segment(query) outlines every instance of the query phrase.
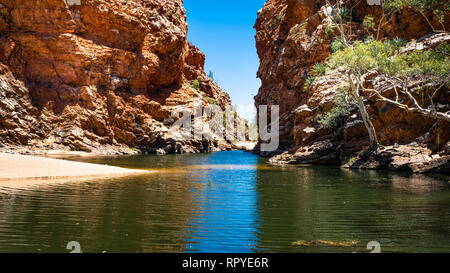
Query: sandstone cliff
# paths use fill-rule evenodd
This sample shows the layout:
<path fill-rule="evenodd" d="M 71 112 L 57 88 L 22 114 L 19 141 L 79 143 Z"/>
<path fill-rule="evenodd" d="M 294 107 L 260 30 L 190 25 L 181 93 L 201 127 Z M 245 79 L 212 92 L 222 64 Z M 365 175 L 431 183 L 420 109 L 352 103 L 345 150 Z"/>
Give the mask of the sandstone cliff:
<path fill-rule="evenodd" d="M 113 0 L 0 0 L 0 147 L 24 146 L 54 149 L 64 147 L 76 150 L 90 151 L 107 148 L 128 152 L 132 148 L 150 152 L 200 152 L 218 148 L 218 141 L 185 141 L 177 134 L 173 135 L 167 128 L 175 121 L 170 116 L 172 109 L 180 105 L 191 105 L 194 97 L 202 96 L 205 102 L 213 98 L 222 108 L 231 104 L 229 96 L 207 77 L 203 69 L 205 57 L 197 48 L 187 42 L 187 25 L 182 0 Z M 200 79 L 200 91 L 191 87 L 191 81 Z"/>
<path fill-rule="evenodd" d="M 255 99 L 255 105 L 280 105 L 281 148 L 275 154 L 281 154 L 271 159 L 275 163 L 310 163 L 343 165 L 352 160 L 356 154 L 369 144 L 368 133 L 357 110 L 353 110 L 342 126 L 335 130 L 326 129 L 318 123 L 318 115 L 326 113 L 334 106 L 334 100 L 337 90 L 345 78 L 338 70 L 316 78 L 309 88 L 304 88 L 313 66 L 320 62 L 324 62 L 331 53 L 331 37 L 339 33 L 327 33 L 329 22 L 326 10 L 326 1 L 314 0 L 268 0 L 259 12 L 255 27 L 257 31 L 256 44 L 260 61 L 258 76 L 262 81 L 262 85 Z M 423 117 L 418 114 L 408 113 L 373 97 L 365 102 L 381 143 L 388 147 L 380 160 L 385 162 L 381 164 L 361 164 L 357 167 L 420 171 L 450 171 L 448 148 L 450 137 L 449 123 Z M 449 41 L 450 35 L 445 33 L 428 37 L 431 32 L 431 28 L 424 18 L 412 10 L 404 9 L 393 21 L 385 22 L 378 33 L 372 34 L 383 39 L 401 38 L 405 40 L 417 39 L 424 46 L 430 46 L 434 42 Z M 351 30 L 355 39 L 364 39 L 368 34 L 363 25 L 363 20 L 367 14 L 373 16 L 376 28 L 380 24 L 382 11 L 380 6 L 370 6 L 364 1 L 345 1 L 351 4 L 353 17 L 346 27 Z M 450 111 L 450 99 L 448 89 L 434 101 L 443 112 Z M 386 92 L 387 85 L 374 74 L 368 80 L 369 85 Z M 426 168 L 416 166 L 418 161 L 425 162 L 437 161 Z M 437 18 L 430 12 L 431 24 L 439 26 Z M 450 23 L 448 13 L 444 22 L 446 29 L 450 29 Z M 403 161 L 396 165 L 394 161 Z M 410 146 L 398 147 L 406 144 Z M 423 154 L 419 159 L 418 154 Z"/>

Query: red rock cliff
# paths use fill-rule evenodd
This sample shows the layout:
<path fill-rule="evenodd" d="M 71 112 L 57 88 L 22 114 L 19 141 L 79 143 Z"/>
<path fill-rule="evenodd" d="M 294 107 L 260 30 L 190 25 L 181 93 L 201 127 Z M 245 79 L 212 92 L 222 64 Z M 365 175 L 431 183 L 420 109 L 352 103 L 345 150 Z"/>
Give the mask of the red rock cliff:
<path fill-rule="evenodd" d="M 324 62 L 331 52 L 331 40 L 326 33 L 327 26 L 326 1 L 314 0 L 268 0 L 259 12 L 255 27 L 257 31 L 256 38 L 256 45 L 260 59 L 260 67 L 257 75 L 262 81 L 262 85 L 255 99 L 255 105 L 280 105 L 281 117 L 280 121 L 281 139 L 281 148 L 277 153 L 288 151 L 277 157 L 273 158 L 272 162 L 302 163 L 344 164 L 352 156 L 368 144 L 368 134 L 358 113 L 354 111 L 343 127 L 334 131 L 323 128 L 317 121 L 317 116 L 327 112 L 332 108 L 336 89 L 346 79 L 337 72 L 318 77 L 306 92 L 304 88 L 305 82 L 310 75 L 312 66 L 319 62 Z M 445 150 L 446 144 L 450 139 L 449 124 L 426 118 L 417 114 L 407 113 L 391 105 L 378 101 L 374 98 L 366 102 L 380 141 L 382 145 L 410 144 L 422 147 L 430 154 Z M 405 8 L 393 21 L 385 22 L 379 33 L 381 38 L 390 39 L 398 37 L 408 40 L 421 38 L 432 32 L 430 26 L 420 14 Z M 363 29 L 363 19 L 367 14 L 373 15 L 376 27 L 380 22 L 382 10 L 380 6 L 370 6 L 364 1 L 347 1 L 353 8 L 353 19 L 349 24 L 356 39 L 362 39 L 366 34 Z M 448 91 L 436 100 L 444 112 L 450 110 Z M 423 38 L 425 44 L 450 39 L 450 35 L 444 33 L 429 39 Z M 378 88 L 383 88 L 383 84 L 374 76 L 369 84 Z M 430 13 L 431 23 L 439 27 L 438 19 Z M 450 23 L 448 13 L 444 22 L 446 29 L 450 29 Z"/>
<path fill-rule="evenodd" d="M 60 145 L 79 150 L 91 151 L 103 146 L 130 147 L 151 151 L 162 149 L 166 152 L 183 152 L 183 145 L 190 145 L 189 151 L 206 151 L 217 144 L 206 142 L 184 143 L 167 133 L 172 107 L 191 103 L 197 91 L 190 87 L 191 80 L 202 78 L 200 94 L 207 98 L 213 98 L 222 108 L 232 103 L 228 96 L 212 81 L 207 78 L 203 70 L 205 56 L 195 47 L 187 42 L 187 24 L 182 0 L 113 0 L 0 0 L 0 145 L 42 145 L 50 148 Z"/>

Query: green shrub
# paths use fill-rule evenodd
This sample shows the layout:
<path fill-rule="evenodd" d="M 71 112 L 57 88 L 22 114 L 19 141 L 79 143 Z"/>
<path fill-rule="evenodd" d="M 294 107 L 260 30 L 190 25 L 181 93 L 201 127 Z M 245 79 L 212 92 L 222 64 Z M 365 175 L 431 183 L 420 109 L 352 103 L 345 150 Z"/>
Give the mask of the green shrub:
<path fill-rule="evenodd" d="M 210 97 L 208 101 L 210 105 L 217 105 L 216 101 L 214 100 L 216 99 L 211 98 Z"/>
<path fill-rule="evenodd" d="M 346 48 L 345 47 L 345 46 L 341 38 L 342 37 L 336 37 L 333 41 L 331 45 L 331 48 L 333 53 L 338 52 Z"/>
<path fill-rule="evenodd" d="M 386 42 L 388 45 L 398 49 L 407 45 L 406 41 L 402 39 L 397 37 L 398 38 L 395 38 L 391 40 L 389 40 Z"/>
<path fill-rule="evenodd" d="M 354 162 L 357 158 L 358 157 L 354 157 L 350 158 L 348 162 L 350 165 L 354 163 Z"/>
<path fill-rule="evenodd" d="M 365 16 L 365 17 L 363 21 L 363 24 L 366 29 L 369 30 L 373 29 L 375 25 L 374 17 L 370 15 L 369 15 Z"/>
<path fill-rule="evenodd" d="M 340 8 L 338 12 L 342 20 L 342 23 L 345 23 L 351 21 L 351 11 L 349 9 L 345 8 Z M 339 22 L 339 19 L 336 13 L 333 17 L 333 21 L 335 22 Z"/>
<path fill-rule="evenodd" d="M 335 29 L 334 28 L 332 25 L 329 25 L 326 27 L 325 34 L 328 39 L 331 39 L 333 37 Z"/>
<path fill-rule="evenodd" d="M 387 42 L 374 41 L 364 42 L 356 41 L 352 47 L 345 48 L 332 54 L 328 60 L 328 65 L 332 68 L 342 67 L 353 72 L 365 73 L 369 70 L 375 68 L 380 68 L 382 67 L 387 68 L 391 62 L 390 57 L 394 56 L 398 52 L 399 48 L 394 44 Z"/>
<path fill-rule="evenodd" d="M 443 42 L 434 49 L 424 50 L 426 51 L 416 50 L 408 54 L 398 55 L 392 58 L 390 58 L 388 64 L 381 64 L 378 69 L 383 73 L 393 76 L 405 79 L 410 78 L 420 79 L 424 84 L 429 83 L 443 83 L 450 84 L 450 43 L 446 42 Z"/>
<path fill-rule="evenodd" d="M 284 19 L 285 15 L 284 11 L 281 11 L 277 18 L 278 21 L 280 22 Z"/>
<path fill-rule="evenodd" d="M 321 63 L 320 62 L 313 66 L 313 67 L 311 71 L 312 75 L 315 76 L 320 76 L 325 74 L 326 70 L 325 66 Z"/>
<path fill-rule="evenodd" d="M 440 82 L 444 81 L 448 82 L 450 70 L 450 44 L 447 42 L 443 42 L 434 49 L 422 50 L 416 50 L 406 54 L 398 54 L 404 41 L 398 39 L 384 42 L 374 41 L 367 43 L 355 42 L 353 46 L 332 54 L 328 60 L 328 65 L 331 69 L 341 67 L 348 71 L 364 74 L 371 69 L 376 69 L 378 72 L 387 76 L 402 78 L 402 79 L 411 78 L 420 79 L 424 84 L 428 82 Z"/>
<path fill-rule="evenodd" d="M 393 10 L 400 11 L 405 7 L 407 7 L 412 8 L 417 10 L 432 9 L 448 10 L 450 5 L 448 2 L 440 0 L 384 0 L 383 3 L 383 8 L 386 10 Z"/>
<path fill-rule="evenodd" d="M 403 8 L 407 7 L 419 12 L 425 17 L 426 15 L 426 10 L 432 10 L 437 17 L 442 26 L 445 32 L 445 28 L 444 24 L 445 20 L 445 16 L 450 10 L 450 1 L 434 0 L 384 0 L 382 5 L 384 10 L 388 11 L 401 12 Z M 432 19 L 428 17 L 427 21 L 432 21 Z M 429 23 L 433 29 L 430 22 Z"/>
<path fill-rule="evenodd" d="M 201 79 L 195 79 L 197 80 L 193 80 L 191 84 L 191 87 L 198 91 L 201 89 Z"/>
<path fill-rule="evenodd" d="M 334 97 L 334 107 L 327 113 L 318 115 L 318 123 L 325 128 L 334 130 L 340 128 L 346 121 L 353 107 L 350 103 L 346 102 L 344 93 L 340 92 Z"/>
<path fill-rule="evenodd" d="M 315 80 L 315 77 L 313 76 L 311 76 L 307 78 L 304 85 L 304 91 L 309 91 L 311 87 Z"/>
<path fill-rule="evenodd" d="M 365 38 L 364 43 L 368 44 L 374 41 L 375 41 L 375 39 L 373 35 L 369 35 Z"/>

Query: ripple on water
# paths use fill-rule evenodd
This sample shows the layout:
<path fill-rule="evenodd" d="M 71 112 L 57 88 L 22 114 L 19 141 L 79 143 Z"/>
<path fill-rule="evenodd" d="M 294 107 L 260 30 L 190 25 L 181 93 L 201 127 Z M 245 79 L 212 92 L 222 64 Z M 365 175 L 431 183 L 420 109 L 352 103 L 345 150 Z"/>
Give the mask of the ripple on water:
<path fill-rule="evenodd" d="M 144 156 L 80 159 L 117 166 L 160 170 L 156 174 L 134 177 L 126 177 L 32 184 L 17 186 L 0 185 L 0 252 L 66 252 L 65 247 L 68 241 L 78 240 L 85 252 L 207 252 L 367 252 L 366 245 L 369 241 L 379 241 L 384 252 L 410 251 L 417 252 L 450 251 L 450 195 L 448 184 L 433 177 L 396 174 L 386 172 L 354 171 L 328 167 L 276 167 L 267 165 L 265 160 L 253 155 L 240 152 L 224 152 L 204 155 Z M 359 241 L 358 245 L 351 249 L 321 244 L 292 246 L 292 242 L 338 242 Z"/>

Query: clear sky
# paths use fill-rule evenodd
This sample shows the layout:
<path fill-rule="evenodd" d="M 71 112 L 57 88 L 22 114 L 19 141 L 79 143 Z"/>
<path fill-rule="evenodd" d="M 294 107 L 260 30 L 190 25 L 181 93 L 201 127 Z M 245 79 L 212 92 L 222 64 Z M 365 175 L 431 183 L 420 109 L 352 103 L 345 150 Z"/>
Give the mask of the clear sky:
<path fill-rule="evenodd" d="M 260 85 L 260 80 L 256 78 L 256 74 L 259 64 L 259 60 L 257 56 L 254 37 L 256 32 L 253 28 L 257 15 L 257 11 L 263 7 L 265 0 L 228 0 L 224 1 L 184 0 L 184 4 L 187 14 L 187 20 L 189 25 L 188 40 L 198 47 L 206 54 L 206 59 L 205 70 L 207 73 L 211 70 L 214 74 L 214 78 L 222 88 L 230 94 L 234 104 L 240 105 L 240 114 L 248 119 L 245 109 L 254 104 L 253 97 L 256 95 Z"/>

